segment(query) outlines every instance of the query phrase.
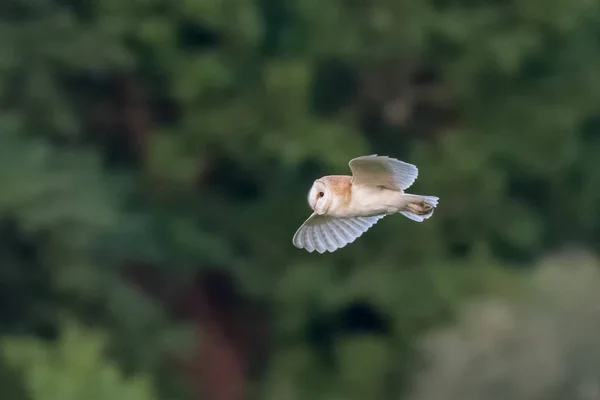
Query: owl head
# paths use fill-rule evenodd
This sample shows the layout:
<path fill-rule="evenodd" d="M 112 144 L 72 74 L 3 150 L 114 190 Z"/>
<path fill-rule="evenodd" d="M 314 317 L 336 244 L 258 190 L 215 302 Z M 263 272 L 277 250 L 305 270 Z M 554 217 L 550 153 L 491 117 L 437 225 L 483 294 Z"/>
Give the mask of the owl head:
<path fill-rule="evenodd" d="M 324 181 L 319 179 L 314 182 L 309 192 L 308 197 L 308 202 L 312 210 L 319 215 L 325 214 L 328 210 L 330 206 L 332 201 L 331 190 Z"/>

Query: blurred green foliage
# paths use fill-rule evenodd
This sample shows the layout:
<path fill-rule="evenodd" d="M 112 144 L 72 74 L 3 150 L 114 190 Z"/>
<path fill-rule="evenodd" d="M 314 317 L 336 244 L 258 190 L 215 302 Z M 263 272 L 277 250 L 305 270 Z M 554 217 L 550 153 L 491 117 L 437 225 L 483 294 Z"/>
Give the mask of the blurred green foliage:
<path fill-rule="evenodd" d="M 26 335 L 4 343 L 7 354 L 28 353 L 62 335 L 80 334 L 67 351 L 84 352 L 87 346 L 102 346 L 93 332 L 62 325 L 64 311 L 105 328 L 107 355 L 94 355 L 98 370 L 120 379 L 117 367 L 151 376 L 158 395 L 144 392 L 136 397 L 185 398 L 192 395 L 177 387 L 182 372 L 172 367 L 171 355 L 192 353 L 196 332 L 210 329 L 180 317 L 179 310 L 145 294 L 124 278 L 124 265 L 154 266 L 172 298 L 204 271 L 219 271 L 234 280 L 244 304 L 260 304 L 259 314 L 269 316 L 269 341 L 249 392 L 259 399 L 397 399 L 414 369 L 414 342 L 425 330 L 450 321 L 466 296 L 520 290 L 520 282 L 503 267 L 533 265 L 536 258 L 565 241 L 595 246 L 600 238 L 600 167 L 600 112 L 600 3 L 584 0 L 427 0 L 317 1 L 145 0 L 133 1 L 3 0 L 0 9 L 0 335 Z M 417 164 L 421 174 L 412 191 L 441 197 L 434 219 L 421 224 L 390 216 L 350 246 L 333 254 L 311 255 L 291 246 L 292 234 L 310 213 L 304 198 L 312 180 L 325 174 L 348 174 L 348 159 L 375 152 Z M 17 364 L 0 359 L 0 383 L 16 372 L 25 387 L 36 388 L 33 376 L 58 381 L 73 373 L 69 363 L 46 372 Z M 65 343 L 58 339 L 43 352 L 60 352 Z M 30 399 L 47 398 L 32 388 Z M 127 390 L 114 383 L 107 390 Z"/>
<path fill-rule="evenodd" d="M 30 337 L 18 337 L 5 339 L 2 344 L 2 352 L 8 364 L 23 372 L 24 383 L 32 399 L 47 400 L 63 400 L 87 398 L 104 399 L 130 399 L 147 400 L 156 398 L 150 377 L 144 376 L 125 378 L 114 363 L 103 357 L 107 341 L 103 334 L 85 329 L 69 321 L 63 324 L 60 342 L 50 345 Z"/>

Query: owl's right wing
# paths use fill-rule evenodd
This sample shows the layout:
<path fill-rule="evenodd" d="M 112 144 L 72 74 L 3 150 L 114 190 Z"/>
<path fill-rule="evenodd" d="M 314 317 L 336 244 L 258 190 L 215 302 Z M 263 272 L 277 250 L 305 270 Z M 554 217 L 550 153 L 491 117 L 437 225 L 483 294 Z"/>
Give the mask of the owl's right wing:
<path fill-rule="evenodd" d="M 332 252 L 353 242 L 386 215 L 382 215 L 367 217 L 339 218 L 313 213 L 296 232 L 293 238 L 293 244 L 298 248 L 303 248 L 310 252 L 316 251 L 322 254 L 326 251 Z"/>
<path fill-rule="evenodd" d="M 416 166 L 396 159 L 385 156 L 370 155 L 355 158 L 350 160 L 349 164 L 353 177 L 353 184 L 376 186 L 382 186 L 392 190 L 405 190 L 412 185 L 418 176 L 418 170 Z"/>

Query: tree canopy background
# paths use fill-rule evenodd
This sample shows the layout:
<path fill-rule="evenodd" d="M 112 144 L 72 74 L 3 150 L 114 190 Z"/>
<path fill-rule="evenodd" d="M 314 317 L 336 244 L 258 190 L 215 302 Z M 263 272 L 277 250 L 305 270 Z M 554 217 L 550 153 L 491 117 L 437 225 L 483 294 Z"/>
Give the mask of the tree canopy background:
<path fill-rule="evenodd" d="M 600 391 L 595 354 L 600 350 L 598 262 L 561 249 L 572 246 L 596 252 L 600 235 L 600 3 L 587 0 L 329 0 L 181 0 L 3 0 L 0 9 L 0 387 L 6 400 L 132 399 L 328 399 L 528 399 L 532 398 L 597 399 Z M 433 218 L 419 225 L 401 216 L 386 218 L 352 245 L 332 254 L 310 254 L 292 247 L 291 236 L 309 214 L 305 194 L 315 178 L 327 174 L 347 174 L 350 158 L 376 152 L 418 165 L 421 174 L 411 191 L 441 197 Z M 541 368 L 545 354 L 561 367 Z M 488 330 L 485 315 L 500 315 Z M 571 326 L 571 331 L 547 329 L 543 326 Z"/>

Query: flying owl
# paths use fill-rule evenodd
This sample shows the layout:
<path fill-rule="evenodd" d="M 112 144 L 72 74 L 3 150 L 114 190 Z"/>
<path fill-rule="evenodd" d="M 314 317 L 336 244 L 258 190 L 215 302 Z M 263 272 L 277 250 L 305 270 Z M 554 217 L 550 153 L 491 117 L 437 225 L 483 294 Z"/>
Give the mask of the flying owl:
<path fill-rule="evenodd" d="M 352 159 L 348 164 L 353 176 L 341 175 L 326 176 L 315 180 L 308 194 L 308 202 L 314 213 L 297 229 L 292 241 L 297 248 L 303 248 L 310 252 L 316 251 L 320 253 L 327 251 L 332 252 L 353 242 L 377 222 L 387 215 L 399 213 L 416 222 L 421 222 L 431 217 L 438 203 L 439 197 L 408 194 L 403 191 L 412 186 L 418 175 L 417 166 L 386 156 L 369 155 Z"/>

